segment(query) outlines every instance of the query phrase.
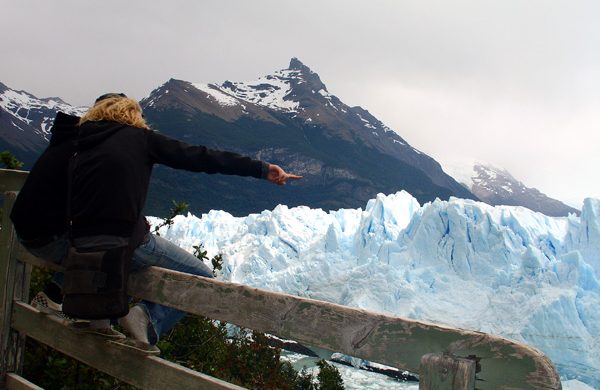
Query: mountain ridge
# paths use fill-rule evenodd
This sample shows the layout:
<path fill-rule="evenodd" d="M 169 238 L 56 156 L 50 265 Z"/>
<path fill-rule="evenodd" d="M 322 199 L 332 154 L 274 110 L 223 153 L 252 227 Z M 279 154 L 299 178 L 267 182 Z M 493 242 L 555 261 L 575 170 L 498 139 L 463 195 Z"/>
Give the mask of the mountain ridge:
<path fill-rule="evenodd" d="M 304 176 L 302 181 L 294 183 L 296 194 L 287 193 L 288 198 L 273 196 L 250 184 L 243 185 L 244 190 L 255 189 L 255 198 L 271 198 L 262 208 L 272 208 L 281 203 L 303 204 L 332 209 L 357 207 L 378 192 L 391 192 L 405 188 L 422 201 L 452 197 L 477 198 L 444 172 L 436 161 L 415 149 L 406 141 L 363 108 L 349 106 L 329 92 L 317 73 L 294 57 L 289 67 L 248 82 L 225 81 L 221 84 L 209 84 L 170 79 L 141 101 L 146 116 L 153 126 L 170 136 L 216 148 L 231 150 L 282 165 L 286 169 Z M 214 191 L 191 183 L 197 190 L 211 193 L 210 197 L 220 197 Z M 241 214 L 260 211 L 244 208 Z M 222 179 L 230 184 L 237 179 Z M 170 179 L 164 175 L 165 184 Z"/>
<path fill-rule="evenodd" d="M 274 189 L 260 181 L 219 175 L 205 175 L 200 181 L 196 175 L 158 166 L 151 185 L 147 211 L 155 215 L 165 214 L 172 199 L 190 201 L 193 212 L 198 214 L 213 209 L 226 209 L 238 216 L 273 208 L 278 204 L 305 205 L 327 209 L 356 208 L 380 192 L 391 193 L 404 189 L 410 192 L 422 203 L 436 198 L 447 199 L 451 196 L 475 199 L 479 198 L 445 172 L 437 161 L 413 147 L 403 138 L 362 107 L 347 105 L 329 91 L 320 76 L 297 58 L 292 58 L 288 67 L 247 82 L 226 81 L 220 84 L 191 82 L 172 78 L 156 88 L 141 101 L 147 119 L 152 126 L 165 134 L 189 143 L 201 144 L 212 148 L 229 150 L 281 165 L 289 171 L 304 175 L 304 179 L 285 188 Z M 58 110 L 81 115 L 86 107 L 72 107 L 59 98 L 39 99 L 24 91 L 14 91 L 0 83 L 0 147 L 13 151 L 29 167 L 46 145 L 51 121 Z"/>
<path fill-rule="evenodd" d="M 12 89 L 0 82 L 0 150 L 9 150 L 20 160 L 24 162 L 26 166 L 31 166 L 46 146 L 50 137 L 50 129 L 57 111 L 62 111 L 69 114 L 82 115 L 87 108 L 81 107 L 73 107 L 58 97 L 39 98 L 25 91 Z"/>
<path fill-rule="evenodd" d="M 580 214 L 580 210 L 569 206 L 558 200 L 549 197 L 537 189 L 532 187 L 528 187 L 523 183 L 514 177 L 510 172 L 505 169 L 499 168 L 488 163 L 476 162 L 468 165 L 470 166 L 453 167 L 450 173 L 462 184 L 476 195 L 483 201 L 491 205 L 522 206 L 549 216 L 566 216 L 571 213 L 578 215 Z"/>

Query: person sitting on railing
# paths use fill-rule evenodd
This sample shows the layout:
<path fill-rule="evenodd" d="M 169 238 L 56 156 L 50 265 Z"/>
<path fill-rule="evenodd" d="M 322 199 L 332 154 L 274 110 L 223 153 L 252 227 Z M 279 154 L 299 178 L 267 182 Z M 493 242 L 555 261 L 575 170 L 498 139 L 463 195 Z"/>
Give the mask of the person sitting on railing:
<path fill-rule="evenodd" d="M 150 233 L 149 226 L 142 214 L 153 164 L 163 164 L 174 168 L 198 172 L 215 173 L 262 178 L 279 185 L 302 177 L 287 173 L 279 166 L 229 152 L 213 150 L 180 142 L 150 129 L 142 115 L 142 110 L 138 102 L 121 94 L 110 93 L 100 96 L 86 114 L 77 121 L 76 117 L 58 114 L 53 129 L 53 135 L 49 146 L 33 167 L 15 203 L 11 217 L 21 244 L 34 255 L 57 262 L 64 260 L 71 245 L 79 249 L 123 244 L 132 237 L 138 237 L 132 257 L 132 271 L 152 265 L 212 278 L 211 269 L 193 255 L 161 237 Z M 146 349 L 157 344 L 160 335 L 170 330 L 186 314 L 178 310 L 143 300 L 131 308 L 126 316 L 119 319 L 119 323 L 129 335 Z M 56 275 L 51 285 L 34 301 L 42 309 L 60 309 L 61 295 L 57 286 L 62 284 L 61 275 Z M 111 328 L 108 320 L 90 321 L 90 329 L 109 335 L 119 334 Z M 72 174 L 70 195 L 67 189 L 70 170 Z M 68 165 L 73 153 L 75 157 L 69 170 Z M 69 228 L 67 215 L 71 215 Z"/>

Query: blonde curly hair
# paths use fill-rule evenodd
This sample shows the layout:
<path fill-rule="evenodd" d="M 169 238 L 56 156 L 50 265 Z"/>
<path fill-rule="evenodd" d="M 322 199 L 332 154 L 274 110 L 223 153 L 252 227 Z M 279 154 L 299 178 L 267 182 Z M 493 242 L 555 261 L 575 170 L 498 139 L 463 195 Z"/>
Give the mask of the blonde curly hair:
<path fill-rule="evenodd" d="M 89 121 L 112 121 L 140 128 L 150 129 L 142 116 L 142 108 L 136 100 L 122 96 L 115 95 L 108 98 L 96 101 L 96 102 L 79 121 L 79 126 Z"/>

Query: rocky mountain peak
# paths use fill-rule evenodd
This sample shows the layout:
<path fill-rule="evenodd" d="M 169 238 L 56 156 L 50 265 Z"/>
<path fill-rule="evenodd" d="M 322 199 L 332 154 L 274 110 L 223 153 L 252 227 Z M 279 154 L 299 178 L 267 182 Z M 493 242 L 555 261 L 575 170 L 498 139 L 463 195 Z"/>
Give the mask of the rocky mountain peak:
<path fill-rule="evenodd" d="M 13 89 L 0 82 L 0 110 L 6 112 L 14 122 L 16 127 L 30 126 L 35 129 L 35 132 L 47 140 L 49 136 L 49 131 L 54 118 L 57 112 L 61 111 L 69 114 L 81 116 L 87 111 L 87 107 L 73 107 L 58 97 L 39 98 L 25 91 Z"/>
<path fill-rule="evenodd" d="M 314 72 L 307 66 L 302 63 L 298 58 L 295 57 L 291 59 L 290 64 L 288 70 L 292 71 L 296 71 L 295 77 L 291 78 L 293 88 L 301 86 L 304 89 L 309 89 L 312 91 L 318 91 L 322 90 L 327 91 L 325 84 L 321 80 L 318 74 Z"/>
<path fill-rule="evenodd" d="M 491 205 L 500 205 L 523 206 L 550 216 L 565 216 L 571 213 L 579 214 L 579 210 L 573 208 L 555 199 L 552 199 L 535 188 L 528 187 L 522 182 L 518 180 L 509 172 L 486 163 L 474 163 L 469 166 L 447 166 L 452 176 L 462 183 L 481 200 Z"/>
<path fill-rule="evenodd" d="M 502 189 L 508 192 L 512 192 L 516 189 L 522 191 L 526 188 L 522 183 L 514 178 L 507 170 L 498 168 L 490 165 L 479 164 L 475 164 L 473 168 L 476 176 L 472 177 L 473 184 L 486 188 L 495 188 L 494 192 L 499 190 L 497 189 Z"/>
<path fill-rule="evenodd" d="M 327 88 L 317 73 L 313 72 L 310 68 L 302 63 L 298 58 L 295 57 L 290 60 L 290 67 L 286 70 L 291 71 L 289 76 L 294 76 L 290 78 L 291 85 L 295 89 L 300 89 L 318 92 L 322 90 L 327 91 Z"/>
<path fill-rule="evenodd" d="M 87 111 L 87 107 L 73 107 L 58 97 L 39 98 L 23 90 L 16 90 L 0 82 L 0 150 L 9 150 L 20 160 L 24 162 L 26 170 L 32 165 L 41 151 L 46 147 L 51 135 L 50 132 L 56 113 L 60 111 L 69 114 L 81 116 Z"/>
<path fill-rule="evenodd" d="M 290 60 L 289 69 L 292 70 L 299 70 L 297 71 L 307 70 L 310 72 L 312 72 L 309 68 L 296 57 L 294 57 Z"/>

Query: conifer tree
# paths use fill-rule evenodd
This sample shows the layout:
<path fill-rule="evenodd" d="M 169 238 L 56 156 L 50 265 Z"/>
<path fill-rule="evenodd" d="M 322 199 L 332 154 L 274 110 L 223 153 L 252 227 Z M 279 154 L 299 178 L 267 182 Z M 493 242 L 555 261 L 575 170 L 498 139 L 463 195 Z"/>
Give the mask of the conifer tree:
<path fill-rule="evenodd" d="M 339 372 L 334 366 L 328 363 L 324 360 L 317 361 L 317 364 L 320 370 L 317 376 L 319 383 L 318 390 L 335 390 L 344 389 L 343 381 Z"/>

